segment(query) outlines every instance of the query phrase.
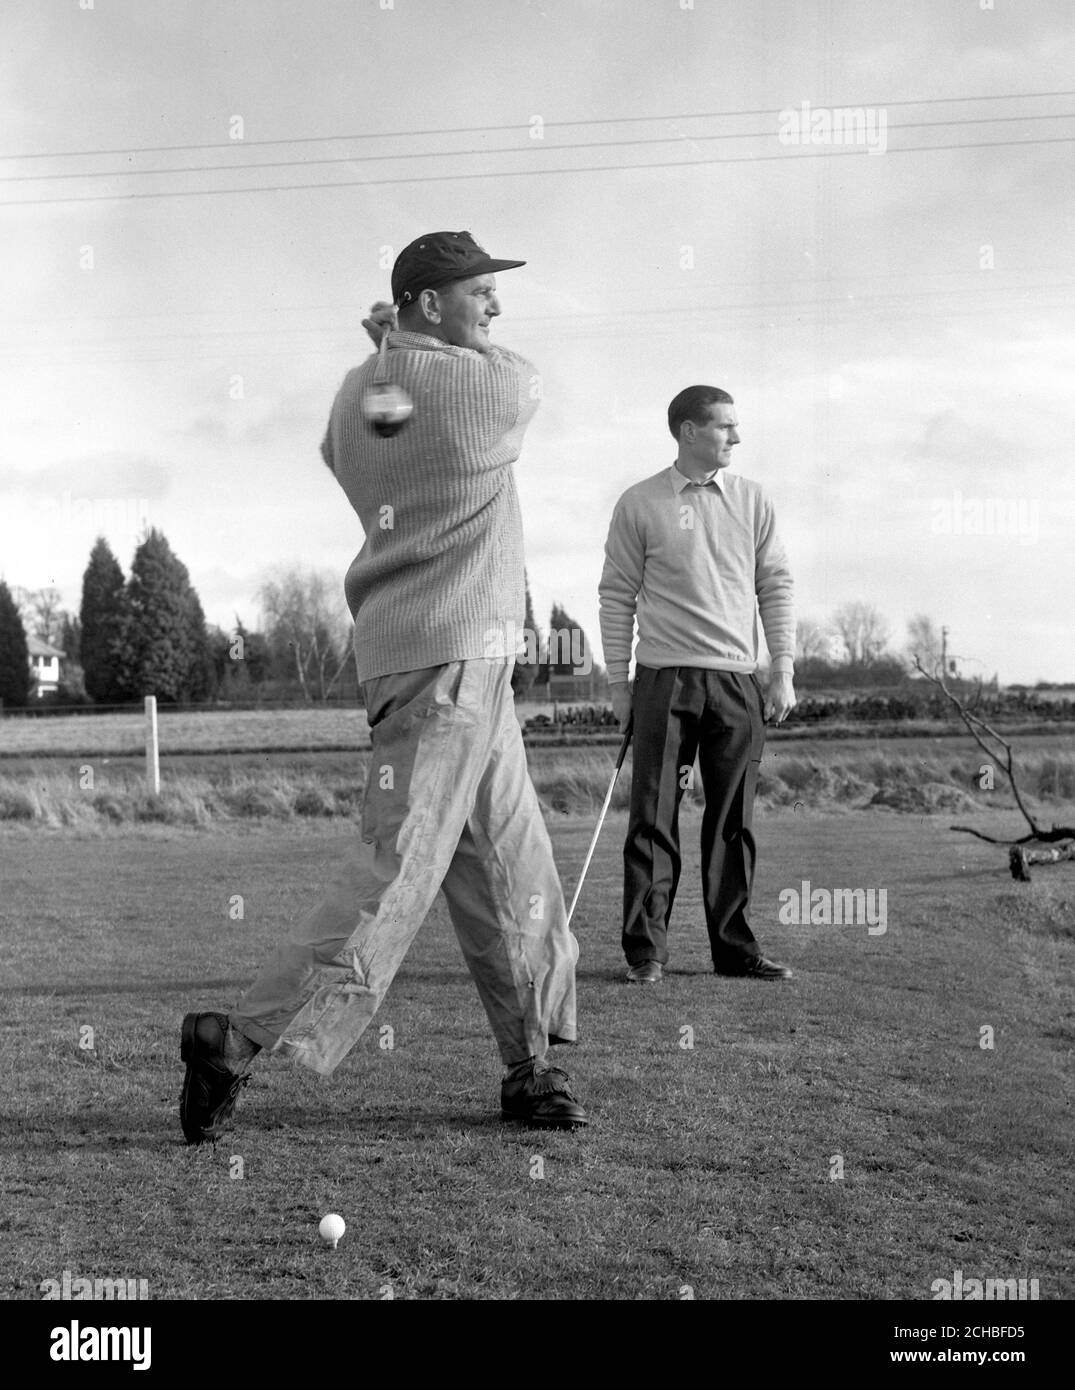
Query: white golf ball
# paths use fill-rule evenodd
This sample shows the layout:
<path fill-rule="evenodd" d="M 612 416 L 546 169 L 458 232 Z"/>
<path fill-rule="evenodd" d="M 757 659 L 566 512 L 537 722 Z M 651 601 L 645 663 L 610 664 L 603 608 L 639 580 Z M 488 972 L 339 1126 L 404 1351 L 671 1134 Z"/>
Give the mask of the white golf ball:
<path fill-rule="evenodd" d="M 345 1232 L 346 1226 L 342 1217 L 337 1214 L 329 1214 L 322 1219 L 319 1226 L 319 1233 L 323 1241 L 335 1248 Z"/>

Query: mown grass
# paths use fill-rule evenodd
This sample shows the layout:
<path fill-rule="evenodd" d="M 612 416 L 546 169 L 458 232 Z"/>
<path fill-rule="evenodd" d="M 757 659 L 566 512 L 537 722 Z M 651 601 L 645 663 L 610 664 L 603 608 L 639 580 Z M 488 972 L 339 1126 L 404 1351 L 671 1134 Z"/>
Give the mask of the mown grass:
<path fill-rule="evenodd" d="M 684 813 L 685 862 L 666 984 L 642 993 L 623 985 L 617 925 L 623 816 L 613 816 L 600 842 L 578 913 L 580 1046 L 565 1059 L 593 1118 L 585 1134 L 544 1134 L 502 1126 L 496 1110 L 500 1067 L 442 905 L 426 921 L 375 1024 L 330 1081 L 259 1058 L 229 1139 L 214 1148 L 186 1148 L 177 1129 L 179 1019 L 188 1008 L 229 1006 L 316 891 L 352 832 L 328 827 L 296 837 L 293 825 L 223 826 L 212 836 L 158 825 L 42 835 L 15 825 L 0 831 L 4 873 L 0 928 L 5 960 L 0 1077 L 6 1121 L 0 1134 L 5 1262 L 0 1294 L 37 1299 L 41 1281 L 62 1276 L 148 1278 L 152 1298 L 676 1299 L 689 1285 L 697 1298 L 929 1298 L 932 1280 L 964 1275 L 1039 1279 L 1042 1299 L 1071 1297 L 1071 995 L 1075 900 L 1067 865 L 1015 886 L 994 847 L 950 836 L 936 817 L 822 815 L 785 810 L 760 812 L 754 927 L 767 951 L 795 967 L 795 981 L 774 987 L 720 980 L 711 974 L 699 907 L 696 812 Z M 888 932 L 781 925 L 777 895 L 804 877 L 820 884 L 888 887 Z M 573 886 L 593 821 L 554 818 L 550 827 L 565 886 Z M 349 1230 L 335 1253 L 319 1244 L 316 1222 L 329 1209 L 344 1214 Z M 241 921 L 228 914 L 235 894 L 245 899 Z M 379 1046 L 382 1024 L 393 1028 L 393 1049 Z M 984 1025 L 994 1030 L 994 1048 L 979 1046 Z M 995 832 L 996 813 L 975 822 Z"/>
<path fill-rule="evenodd" d="M 158 715 L 158 736 L 161 749 L 177 753 L 226 750 L 263 749 L 369 748 L 369 728 L 365 710 L 352 706 L 338 707 L 324 706 L 281 710 L 161 710 Z M 0 718 L 0 754 L 64 754 L 79 758 L 142 752 L 145 740 L 145 718 L 142 712 Z"/>
<path fill-rule="evenodd" d="M 99 760 L 72 764 L 61 772 L 53 762 L 30 763 L 15 775 L 0 773 L 0 820 L 52 827 L 93 827 L 150 823 L 207 828 L 242 821 L 303 821 L 356 816 L 361 808 L 366 759 L 355 753 L 324 771 L 293 764 L 288 754 L 265 759 L 260 767 L 236 769 L 226 757 L 199 759 L 197 770 L 171 773 L 165 764 L 159 796 L 149 793 L 137 764 L 114 768 Z M 1012 806 L 1015 826 L 1022 826 L 1003 777 L 996 772 L 994 791 L 982 790 L 980 753 L 954 752 L 900 757 L 831 744 L 831 753 L 807 756 L 768 748 L 763 759 L 758 793 L 759 805 L 851 810 L 872 806 L 919 813 L 939 810 L 966 812 L 985 807 Z M 557 814 L 593 814 L 602 803 L 612 774 L 613 752 L 609 749 L 575 750 L 529 749 L 532 777 L 546 811 Z M 1035 752 L 1020 758 L 1019 786 L 1046 815 L 1060 803 L 1075 801 L 1075 754 Z M 625 809 L 629 802 L 630 756 L 613 792 L 613 809 Z M 701 805 L 703 794 L 699 778 L 686 794 L 687 805 Z"/>
<path fill-rule="evenodd" d="M 369 748 L 369 729 L 365 711 L 355 706 L 315 706 L 278 710 L 161 710 L 157 721 L 161 754 L 238 753 L 245 751 L 362 750 Z M 145 723 L 141 710 L 127 713 L 0 717 L 0 758 L 37 755 L 80 759 L 140 755 L 144 747 Z M 873 724 L 829 721 L 809 726 L 786 726 L 768 731 L 771 746 L 810 749 L 843 740 L 859 746 L 866 740 L 890 745 L 903 757 L 933 746 L 941 736 L 948 742 L 963 732 L 957 719 L 945 721 L 889 721 Z M 1035 748 L 1059 738 L 1072 739 L 1072 726 L 1039 721 L 1010 726 L 1011 736 L 1020 747 Z M 572 725 L 534 733 L 534 742 L 559 738 L 561 746 L 596 736 L 617 743 L 615 729 L 587 730 Z M 536 715 L 552 716 L 552 705 L 524 701 L 515 708 L 523 726 Z"/>

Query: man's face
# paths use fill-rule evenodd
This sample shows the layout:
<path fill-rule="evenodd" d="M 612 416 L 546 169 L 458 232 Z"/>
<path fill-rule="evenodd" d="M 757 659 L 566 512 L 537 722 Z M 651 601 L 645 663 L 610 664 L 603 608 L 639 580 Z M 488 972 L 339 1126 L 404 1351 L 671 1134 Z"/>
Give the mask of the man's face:
<path fill-rule="evenodd" d="M 454 345 L 484 352 L 489 346 L 489 329 L 492 319 L 502 312 L 497 296 L 495 276 L 487 274 L 450 283 L 436 291 L 445 340 Z"/>
<path fill-rule="evenodd" d="M 693 439 L 689 441 L 690 456 L 699 465 L 713 471 L 729 466 L 732 448 L 739 442 L 738 423 L 735 406 L 731 404 L 719 403 L 710 406 L 707 422 L 701 425 L 687 422 L 680 434 L 693 430 Z"/>

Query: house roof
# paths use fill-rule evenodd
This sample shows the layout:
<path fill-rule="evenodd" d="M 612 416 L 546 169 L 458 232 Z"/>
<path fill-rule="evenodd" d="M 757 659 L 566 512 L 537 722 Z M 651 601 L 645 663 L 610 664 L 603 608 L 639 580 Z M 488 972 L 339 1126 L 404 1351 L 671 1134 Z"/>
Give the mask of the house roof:
<path fill-rule="evenodd" d="M 33 635 L 28 635 L 27 640 L 28 651 L 30 656 L 47 657 L 62 657 L 66 655 L 64 651 L 48 643 Z"/>

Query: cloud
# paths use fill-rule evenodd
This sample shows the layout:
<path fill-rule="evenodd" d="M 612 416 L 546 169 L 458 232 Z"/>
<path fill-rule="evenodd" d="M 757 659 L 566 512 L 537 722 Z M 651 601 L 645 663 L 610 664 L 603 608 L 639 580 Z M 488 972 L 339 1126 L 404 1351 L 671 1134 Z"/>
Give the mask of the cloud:
<path fill-rule="evenodd" d="M 189 423 L 174 429 L 173 434 L 187 441 L 214 446 L 248 445 L 259 448 L 301 440 L 308 444 L 313 440 L 319 442 L 328 418 L 334 389 L 319 381 L 299 388 L 249 399 L 230 400 L 196 416 Z"/>
<path fill-rule="evenodd" d="M 9 469 L 0 471 L 0 491 L 32 497 L 83 499 L 89 501 L 104 499 L 143 499 L 147 502 L 160 502 L 171 489 L 170 469 L 167 465 L 132 453 L 113 452 L 60 461 L 37 467 L 32 471 Z"/>
<path fill-rule="evenodd" d="M 1014 439 L 1006 439 L 995 430 L 967 421 L 955 408 L 947 408 L 931 415 L 926 421 L 911 451 L 912 456 L 935 464 L 942 463 L 962 468 L 979 469 L 986 460 L 992 465 L 1013 463 L 1015 458 Z"/>

